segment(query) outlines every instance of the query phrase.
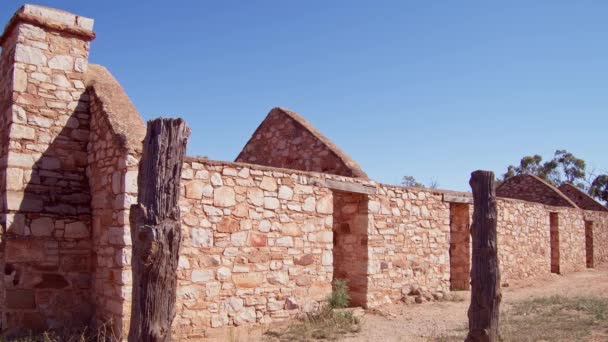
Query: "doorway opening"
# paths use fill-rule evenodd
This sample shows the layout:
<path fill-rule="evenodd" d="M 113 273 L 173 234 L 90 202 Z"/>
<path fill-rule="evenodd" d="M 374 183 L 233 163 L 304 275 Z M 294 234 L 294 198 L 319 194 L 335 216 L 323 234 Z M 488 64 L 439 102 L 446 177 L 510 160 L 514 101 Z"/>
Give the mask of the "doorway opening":
<path fill-rule="evenodd" d="M 471 242 L 470 227 L 469 204 L 463 203 L 450 203 L 450 248 L 449 252 L 450 258 L 450 290 L 470 290 L 470 262 Z"/>
<path fill-rule="evenodd" d="M 350 306 L 357 306 L 366 307 L 367 301 L 368 276 L 367 272 L 368 266 L 368 195 L 362 194 L 338 191 L 333 191 L 333 234 L 333 280 L 340 279 L 347 281 L 350 298 Z"/>
<path fill-rule="evenodd" d="M 593 236 L 593 222 L 591 221 L 585 221 L 585 235 L 586 263 L 586 267 L 589 268 L 593 268 L 594 266 L 594 259 Z"/>
<path fill-rule="evenodd" d="M 550 244 L 551 266 L 551 273 L 560 273 L 560 253 L 559 246 L 560 242 L 559 235 L 559 220 L 558 213 L 550 213 Z"/>

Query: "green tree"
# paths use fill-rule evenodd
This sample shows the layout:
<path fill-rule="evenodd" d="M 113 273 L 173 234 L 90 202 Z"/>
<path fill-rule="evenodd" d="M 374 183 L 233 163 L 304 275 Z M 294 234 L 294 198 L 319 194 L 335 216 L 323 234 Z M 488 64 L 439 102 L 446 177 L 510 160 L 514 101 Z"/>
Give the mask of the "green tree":
<path fill-rule="evenodd" d="M 402 178 L 401 185 L 408 187 L 423 187 L 423 184 L 419 183 L 413 176 L 403 176 Z"/>
<path fill-rule="evenodd" d="M 594 197 L 601 200 L 605 203 L 608 203 L 608 175 L 603 174 L 596 177 L 592 183 L 589 190 L 589 194 Z"/>
<path fill-rule="evenodd" d="M 529 156 L 525 156 L 520 160 L 519 165 L 509 165 L 500 182 L 517 175 L 528 174 L 533 174 L 545 180 L 555 186 L 559 186 L 565 183 L 569 183 L 587 192 L 592 196 L 601 201 L 608 202 L 608 175 L 604 174 L 595 176 L 593 171 L 587 174 L 586 169 L 586 162 L 582 159 L 578 158 L 571 153 L 565 150 L 556 150 L 551 160 L 543 161 L 543 157 L 537 154 Z"/>

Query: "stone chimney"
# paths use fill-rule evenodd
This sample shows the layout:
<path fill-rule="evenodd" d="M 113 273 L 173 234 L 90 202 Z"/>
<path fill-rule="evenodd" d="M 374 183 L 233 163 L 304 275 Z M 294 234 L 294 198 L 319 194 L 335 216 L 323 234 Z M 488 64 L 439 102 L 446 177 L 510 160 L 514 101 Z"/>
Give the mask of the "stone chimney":
<path fill-rule="evenodd" d="M 96 35 L 92 32 L 94 20 L 62 11 L 39 6 L 24 5 L 13 16 L 0 39 L 2 54 L 0 58 L 0 145 L 0 179 L 2 224 L 3 228 L 0 246 L 0 266 L 6 275 L 0 283 L 2 331 L 10 334 L 30 330 L 40 330 L 87 324 L 93 311 L 90 304 L 92 264 L 90 194 L 86 173 L 89 126 L 88 100 L 84 83 L 87 68 L 90 42 Z"/>

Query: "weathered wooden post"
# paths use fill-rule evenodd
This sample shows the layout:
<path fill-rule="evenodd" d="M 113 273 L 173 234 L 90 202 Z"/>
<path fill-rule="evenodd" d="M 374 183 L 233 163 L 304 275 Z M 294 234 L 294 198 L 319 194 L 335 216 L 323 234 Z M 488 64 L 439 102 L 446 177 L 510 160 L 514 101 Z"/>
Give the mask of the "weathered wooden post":
<path fill-rule="evenodd" d="M 472 189 L 474 201 L 474 210 L 471 230 L 472 238 L 471 298 L 470 306 L 468 311 L 469 325 L 469 332 L 465 341 L 470 342 L 485 341 L 490 342 L 498 341 L 499 309 L 501 298 L 499 265 L 497 251 L 497 211 L 493 172 L 477 170 L 473 172 L 469 183 Z"/>
<path fill-rule="evenodd" d="M 148 122 L 142 157 L 139 164 L 138 185 L 138 204 L 132 206 L 130 220 L 133 245 L 133 289 L 131 318 L 128 340 L 132 342 L 139 341 L 171 341 L 171 325 L 175 315 L 175 307 L 178 257 L 181 237 L 180 210 L 178 206 L 182 165 L 190 130 L 182 119 L 169 119 L 159 118 Z"/>

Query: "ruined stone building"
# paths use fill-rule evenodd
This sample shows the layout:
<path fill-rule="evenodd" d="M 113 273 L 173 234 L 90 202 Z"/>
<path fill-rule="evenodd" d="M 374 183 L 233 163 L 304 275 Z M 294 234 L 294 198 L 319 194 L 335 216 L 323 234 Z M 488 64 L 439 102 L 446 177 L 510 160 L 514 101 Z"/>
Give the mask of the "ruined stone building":
<path fill-rule="evenodd" d="M 181 197 L 183 236 L 180 258 L 175 336 L 199 338 L 212 334 L 217 328 L 275 322 L 318 307 L 330 293 L 332 278 L 348 279 L 353 305 L 372 307 L 401 300 L 415 290 L 429 300 L 469 286 L 471 194 L 382 184 L 369 179 L 359 165 L 296 113 L 282 108 L 273 108 L 234 162 L 187 158 L 183 166 Z M 128 330 L 131 300 L 131 238 L 128 218 L 130 206 L 136 201 L 138 163 L 145 131 L 144 122 L 117 81 L 103 66 L 88 64 L 89 46 L 95 37 L 92 19 L 49 8 L 25 5 L 13 16 L 1 37 L 0 79 L 1 223 L 0 266 L 5 273 L 0 285 L 1 330 L 7 334 L 107 322 L 124 332 Z M 512 177 L 497 189 L 499 258 L 503 282 L 578 271 L 608 260 L 608 210 L 575 187 L 566 185 L 558 189 L 533 176 Z"/>

